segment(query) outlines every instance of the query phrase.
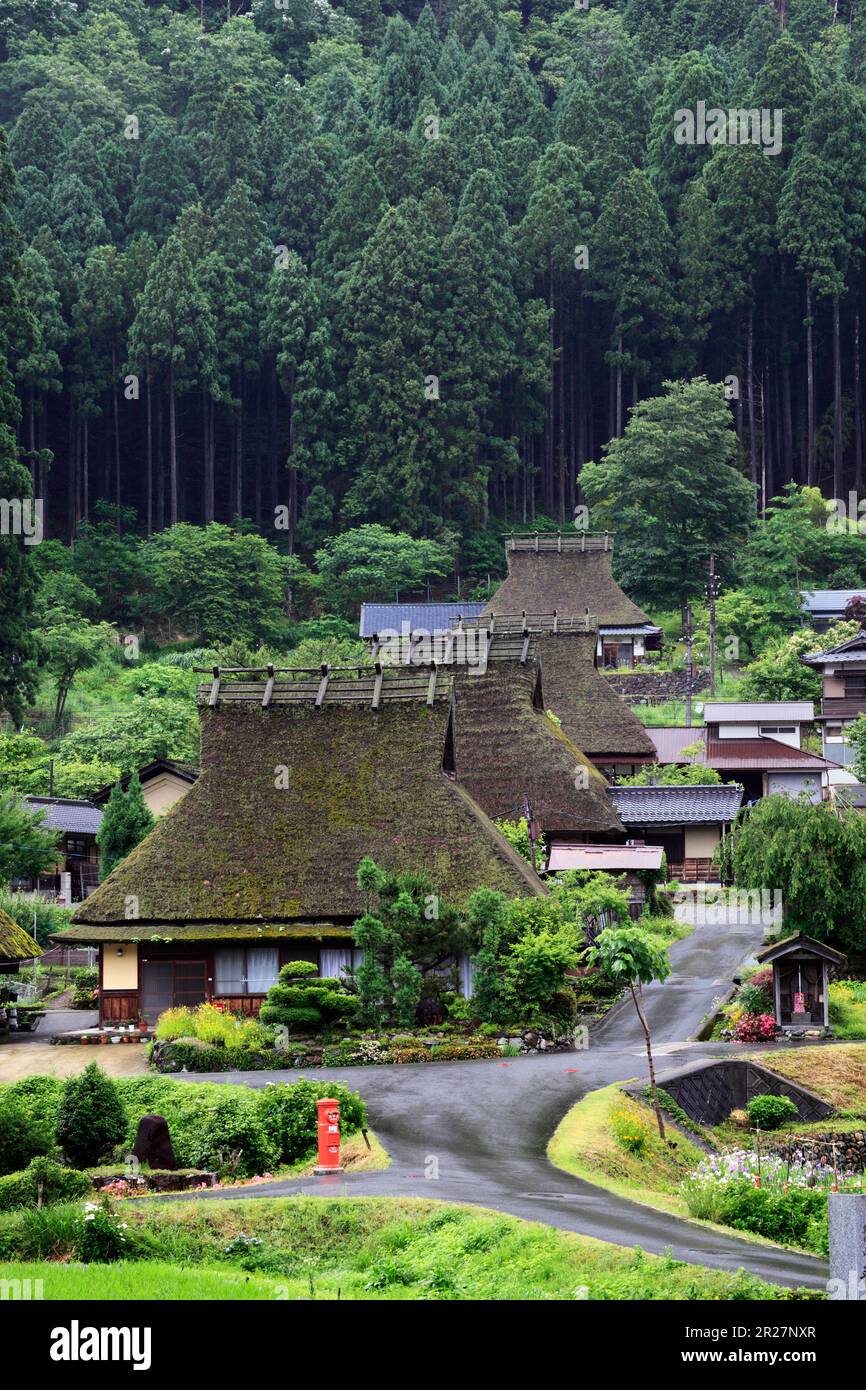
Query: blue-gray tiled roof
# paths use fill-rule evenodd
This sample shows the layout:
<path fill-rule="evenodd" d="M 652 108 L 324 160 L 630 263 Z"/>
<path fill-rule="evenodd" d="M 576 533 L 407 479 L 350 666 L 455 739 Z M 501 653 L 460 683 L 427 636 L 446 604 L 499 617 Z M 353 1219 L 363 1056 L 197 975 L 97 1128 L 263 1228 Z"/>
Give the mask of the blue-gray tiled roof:
<path fill-rule="evenodd" d="M 86 801 L 56 798 L 45 798 L 32 796 L 24 798 L 31 809 L 45 812 L 43 825 L 48 828 L 74 834 L 95 835 L 100 825 L 104 812 Z"/>
<path fill-rule="evenodd" d="M 720 784 L 716 785 L 620 786 L 611 788 L 610 796 L 621 819 L 626 825 L 703 824 L 732 821 L 740 807 L 743 797 L 743 788 L 737 784 Z"/>
<path fill-rule="evenodd" d="M 408 623 L 410 632 L 432 633 L 449 631 L 456 623 L 459 617 L 472 618 L 479 616 L 485 607 L 484 602 L 467 602 L 440 603 L 428 602 L 404 603 L 364 603 L 361 607 L 359 635 L 364 639 L 387 630 L 402 634 L 404 623 Z"/>

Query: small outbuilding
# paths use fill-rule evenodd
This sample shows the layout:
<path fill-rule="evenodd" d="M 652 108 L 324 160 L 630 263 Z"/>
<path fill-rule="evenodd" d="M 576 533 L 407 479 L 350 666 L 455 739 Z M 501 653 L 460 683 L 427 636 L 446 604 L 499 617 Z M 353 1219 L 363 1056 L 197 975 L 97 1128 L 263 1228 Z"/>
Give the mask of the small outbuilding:
<path fill-rule="evenodd" d="M 756 958 L 760 963 L 772 965 L 776 1024 L 785 1032 L 804 1035 L 817 1029 L 829 1035 L 828 975 L 830 966 L 843 966 L 847 957 L 824 944 L 800 932 L 777 942 L 757 954 Z"/>

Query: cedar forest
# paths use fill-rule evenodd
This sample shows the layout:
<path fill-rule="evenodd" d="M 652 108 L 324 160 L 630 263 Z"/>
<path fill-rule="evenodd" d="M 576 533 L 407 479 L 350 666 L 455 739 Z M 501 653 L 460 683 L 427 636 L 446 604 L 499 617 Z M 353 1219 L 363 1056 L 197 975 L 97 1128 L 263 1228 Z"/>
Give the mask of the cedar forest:
<path fill-rule="evenodd" d="M 0 496 L 41 498 L 43 545 L 3 534 L 0 696 L 18 716 L 37 688 L 34 628 L 53 631 L 60 719 L 65 670 L 87 665 L 56 615 L 123 624 L 158 620 L 180 602 L 172 545 L 184 545 L 187 567 L 213 565 L 195 534 L 236 542 L 234 564 L 264 573 L 245 622 L 235 593 L 205 622 L 198 597 L 179 607 L 172 636 L 274 638 L 260 612 L 270 604 L 295 619 L 340 614 L 344 639 L 361 598 L 475 587 L 501 572 L 503 530 L 567 525 L 587 505 L 592 528 L 615 531 L 617 573 L 637 599 L 672 608 L 703 589 L 707 553 L 718 550 L 724 586 L 743 584 L 743 571 L 796 587 L 809 573 L 790 528 L 863 484 L 861 308 L 866 290 L 861 253 L 866 215 L 866 17 L 851 1 L 627 0 L 582 6 L 569 0 L 440 0 L 437 4 L 287 0 L 148 4 L 143 0 L 0 0 Z M 781 144 L 677 142 L 677 112 L 705 106 L 781 113 Z M 860 583 L 864 546 L 855 521 L 812 567 L 823 581 Z M 403 546 L 407 564 L 388 575 L 358 556 L 388 543 Z M 774 514 L 785 522 L 754 556 L 755 536 Z M 146 584 L 131 545 L 152 557 Z"/>

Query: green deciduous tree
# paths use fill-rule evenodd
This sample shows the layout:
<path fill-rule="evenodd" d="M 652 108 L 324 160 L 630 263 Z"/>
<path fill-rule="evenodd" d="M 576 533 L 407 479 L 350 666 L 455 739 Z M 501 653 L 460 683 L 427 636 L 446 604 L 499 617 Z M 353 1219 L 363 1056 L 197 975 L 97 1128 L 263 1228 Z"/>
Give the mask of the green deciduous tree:
<path fill-rule="evenodd" d="M 0 884 L 6 884 L 16 878 L 35 878 L 56 864 L 58 831 L 43 828 L 45 811 L 33 811 L 14 794 L 0 793 Z"/>
<path fill-rule="evenodd" d="M 671 974 L 671 966 L 666 951 L 655 944 L 642 929 L 635 927 L 607 927 L 599 934 L 594 945 L 586 951 L 585 958 L 588 965 L 596 967 L 613 983 L 628 988 L 644 1034 L 648 1062 L 649 1078 L 660 1138 L 665 1139 L 665 1129 L 656 1082 L 649 1025 L 643 1005 L 642 991 L 644 985 L 656 981 L 662 982 Z"/>
<path fill-rule="evenodd" d="M 690 382 L 667 382 L 664 395 L 647 399 L 634 408 L 623 436 L 605 445 L 603 461 L 585 465 L 580 480 L 591 507 L 595 529 L 607 527 L 617 534 L 619 575 L 628 590 L 649 601 L 677 604 L 701 591 L 710 552 L 727 558 L 742 545 L 754 507 L 754 489 L 738 469 L 736 441 L 722 387 L 699 377 Z"/>

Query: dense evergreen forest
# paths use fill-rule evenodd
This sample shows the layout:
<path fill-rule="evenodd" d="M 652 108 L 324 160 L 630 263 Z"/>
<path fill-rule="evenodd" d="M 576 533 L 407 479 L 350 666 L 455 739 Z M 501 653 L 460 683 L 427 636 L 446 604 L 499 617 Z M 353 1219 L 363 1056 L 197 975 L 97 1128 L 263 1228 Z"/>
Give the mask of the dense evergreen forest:
<path fill-rule="evenodd" d="M 139 0 L 2 0 L 0 114 L 8 139 L 2 174 L 6 248 L 18 255 L 17 296 L 26 326 L 8 330 L 8 358 L 20 404 L 19 444 L 45 508 L 46 534 L 71 540 L 100 497 L 134 510 L 147 535 L 175 522 L 247 519 L 273 538 L 276 507 L 290 546 L 312 550 L 335 531 L 373 520 L 420 535 L 467 534 L 489 520 L 571 519 L 583 465 L 624 429 L 629 407 L 677 376 L 727 380 L 745 471 L 767 499 L 792 478 L 839 497 L 862 482 L 861 319 L 866 160 L 865 21 L 849 1 L 635 0 L 580 8 L 570 0 L 461 0 L 424 7 L 371 0 L 271 0 L 154 4 Z M 782 111 L 782 150 L 674 142 L 675 112 L 698 103 Z"/>

